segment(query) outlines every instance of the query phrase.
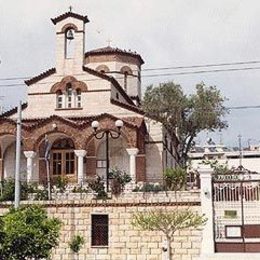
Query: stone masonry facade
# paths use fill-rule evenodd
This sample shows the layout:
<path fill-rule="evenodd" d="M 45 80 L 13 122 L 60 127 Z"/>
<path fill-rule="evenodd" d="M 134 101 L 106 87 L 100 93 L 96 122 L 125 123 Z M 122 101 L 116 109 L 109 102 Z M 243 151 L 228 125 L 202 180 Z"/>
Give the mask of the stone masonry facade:
<path fill-rule="evenodd" d="M 170 211 L 178 209 L 189 208 L 200 213 L 200 193 L 197 191 L 184 191 L 176 193 L 169 192 L 168 197 L 164 192 L 154 193 L 140 193 L 124 194 L 118 198 L 110 199 L 106 201 L 98 201 L 88 197 L 80 200 L 72 197 L 65 200 L 56 200 L 49 202 L 38 202 L 47 210 L 49 217 L 56 217 L 62 220 L 63 224 L 60 239 L 59 246 L 53 250 L 53 260 L 68 260 L 72 259 L 89 260 L 158 260 L 162 259 L 162 248 L 164 237 L 162 233 L 158 231 L 142 231 L 138 230 L 131 225 L 132 216 L 135 212 L 154 210 L 162 210 Z M 202 229 L 198 230 L 186 230 L 177 232 L 171 245 L 173 258 L 177 260 L 192 259 L 197 259 L 200 253 Z M 109 245 L 106 247 L 91 247 L 91 214 L 107 214 L 109 219 Z M 80 233 L 84 237 L 85 242 L 78 256 L 71 253 L 68 244 L 72 237 Z M 0 215 L 7 211 L 8 203 L 0 204 Z M 33 202 L 24 202 L 28 204 Z"/>

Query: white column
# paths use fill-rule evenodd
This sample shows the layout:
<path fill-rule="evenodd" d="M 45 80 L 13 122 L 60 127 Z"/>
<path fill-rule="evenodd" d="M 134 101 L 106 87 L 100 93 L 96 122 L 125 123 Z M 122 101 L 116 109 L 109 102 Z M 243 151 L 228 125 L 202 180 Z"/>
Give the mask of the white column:
<path fill-rule="evenodd" d="M 37 154 L 33 151 L 24 151 L 24 154 L 27 159 L 27 182 L 29 183 L 34 180 L 32 178 L 33 176 L 33 159 L 36 155 Z"/>
<path fill-rule="evenodd" d="M 129 148 L 127 149 L 126 149 L 130 157 L 129 162 L 129 172 L 130 176 L 132 179 L 131 183 L 134 184 L 136 183 L 136 156 L 139 150 L 136 148 Z"/>
<path fill-rule="evenodd" d="M 201 251 L 201 255 L 203 259 L 207 259 L 207 256 L 214 254 L 214 242 L 213 221 L 213 209 L 212 198 L 213 200 L 212 193 L 212 179 L 213 169 L 208 165 L 203 165 L 202 168 L 198 169 L 200 174 L 201 184 L 201 203 L 202 215 L 203 213 L 207 217 L 207 221 L 205 226 L 203 227 L 202 244 Z"/>
<path fill-rule="evenodd" d="M 78 184 L 81 185 L 83 184 L 83 178 L 84 176 L 83 171 L 83 167 L 84 157 L 86 156 L 87 152 L 84 150 L 74 150 L 75 153 L 78 158 L 78 167 L 77 171 L 78 175 Z"/>

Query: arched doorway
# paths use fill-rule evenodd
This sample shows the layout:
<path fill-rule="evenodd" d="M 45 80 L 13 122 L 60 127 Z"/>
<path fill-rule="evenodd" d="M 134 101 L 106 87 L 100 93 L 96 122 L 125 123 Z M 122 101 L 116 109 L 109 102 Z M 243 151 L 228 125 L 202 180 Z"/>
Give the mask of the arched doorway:
<path fill-rule="evenodd" d="M 119 137 L 121 138 L 115 139 L 109 138 L 109 165 L 110 170 L 116 168 L 129 174 L 129 156 L 126 150 L 127 146 L 126 142 L 123 137 Z M 96 153 L 96 157 L 97 161 L 96 166 L 97 166 L 96 171 L 97 175 L 98 175 L 104 179 L 106 179 L 106 144 L 105 140 L 102 140 L 98 145 Z"/>
<path fill-rule="evenodd" d="M 75 176 L 76 172 L 76 166 L 75 153 L 74 151 L 75 149 L 73 141 L 69 138 L 60 138 L 56 140 L 55 140 L 52 146 L 50 154 L 50 168 L 51 176 L 54 178 L 59 176 L 62 177 L 68 177 L 72 178 Z"/>

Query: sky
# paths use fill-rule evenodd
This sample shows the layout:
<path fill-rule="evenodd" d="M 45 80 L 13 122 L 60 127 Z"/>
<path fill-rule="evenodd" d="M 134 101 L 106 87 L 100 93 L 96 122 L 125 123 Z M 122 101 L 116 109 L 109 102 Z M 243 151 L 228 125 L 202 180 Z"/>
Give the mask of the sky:
<path fill-rule="evenodd" d="M 111 39 L 111 47 L 118 47 L 123 49 L 137 51 L 145 60 L 142 83 L 144 92 L 146 86 L 162 82 L 173 81 L 181 85 L 187 94 L 194 92 L 196 84 L 203 81 L 206 85 L 216 86 L 227 99 L 225 105 L 229 107 L 244 106 L 260 106 L 260 69 L 176 75 L 180 72 L 220 69 L 245 68 L 260 67 L 260 63 L 193 69 L 184 69 L 147 71 L 147 69 L 212 64 L 254 61 L 260 61 L 260 0 L 252 0 L 150 0 L 46 0 L 42 1 L 28 0 L 0 0 L 0 103 L 7 109 L 17 104 L 20 99 L 26 102 L 26 89 L 22 79 L 33 76 L 55 66 L 55 39 L 54 26 L 49 19 L 59 15 L 69 10 L 69 6 L 73 6 L 73 11 L 89 17 L 90 22 L 86 26 L 86 50 L 107 46 Z M 260 108 L 231 110 L 229 115 L 225 118 L 229 124 L 229 128 L 221 133 L 201 135 L 197 141 L 203 143 L 207 135 L 212 136 L 216 143 L 221 140 L 229 146 L 236 146 L 238 142 L 238 135 L 242 136 L 242 145 L 258 144 L 260 139 L 260 122 L 259 118 Z M 5 80 L 8 78 L 22 78 L 15 80 Z M 172 75 L 166 76 L 160 75 L 166 73 Z M 158 76 L 148 77 L 152 74 Z"/>

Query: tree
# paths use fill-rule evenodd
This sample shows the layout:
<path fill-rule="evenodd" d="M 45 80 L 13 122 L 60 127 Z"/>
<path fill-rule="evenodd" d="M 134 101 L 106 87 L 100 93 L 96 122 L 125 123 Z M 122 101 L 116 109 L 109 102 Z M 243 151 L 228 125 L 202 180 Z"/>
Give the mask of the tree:
<path fill-rule="evenodd" d="M 225 116 L 228 111 L 224 106 L 225 97 L 222 96 L 219 90 L 215 87 L 206 87 L 204 83 L 201 83 L 196 86 L 196 94 L 185 95 L 180 85 L 174 84 L 172 81 L 167 83 L 163 83 L 156 87 L 150 85 L 146 90 L 142 104 L 142 107 L 147 116 L 157 121 L 162 123 L 173 142 L 175 159 L 177 164 L 185 168 L 188 158 L 188 154 L 193 144 L 194 139 L 201 131 L 206 130 L 213 131 L 219 129 L 223 129 L 227 127 L 227 122 L 223 120 L 223 116 Z"/>
<path fill-rule="evenodd" d="M 58 241 L 61 225 L 61 221 L 56 218 L 49 218 L 45 210 L 38 206 L 34 205 L 23 207 L 18 208 L 20 209 L 12 209 L 0 218 L 0 260 L 13 260 L 46 259 L 50 257 L 51 249 L 58 245 Z"/>
<path fill-rule="evenodd" d="M 170 243 L 174 240 L 174 232 L 190 228 L 197 228 L 200 226 L 205 224 L 207 220 L 204 215 L 200 215 L 191 211 L 191 210 L 187 209 L 183 210 L 177 209 L 173 211 L 163 211 L 161 210 L 135 213 L 133 216 L 132 225 L 142 230 L 153 231 L 159 231 L 163 232 L 166 238 L 167 248 L 165 248 L 167 255 L 167 260 L 171 259 L 171 250 Z"/>

